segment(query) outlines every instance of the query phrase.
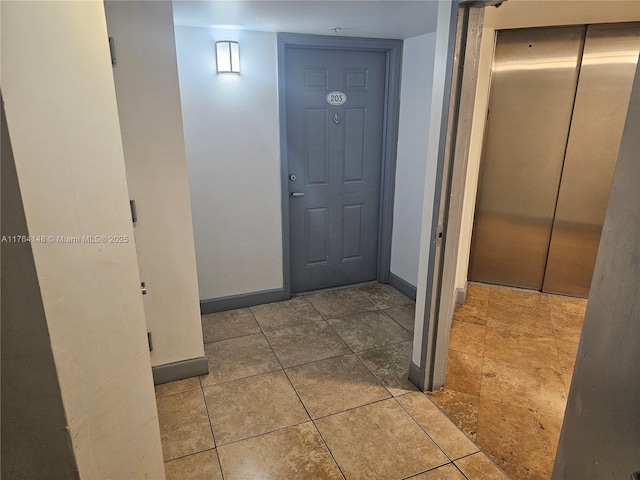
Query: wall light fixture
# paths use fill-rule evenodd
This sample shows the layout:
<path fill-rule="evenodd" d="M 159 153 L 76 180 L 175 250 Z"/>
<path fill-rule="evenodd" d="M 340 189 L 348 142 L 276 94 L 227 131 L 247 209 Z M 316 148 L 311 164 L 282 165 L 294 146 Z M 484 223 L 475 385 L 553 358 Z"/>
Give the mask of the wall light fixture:
<path fill-rule="evenodd" d="M 217 72 L 220 73 L 240 73 L 240 69 L 239 46 L 238 42 L 232 41 L 218 41 L 216 44 L 216 50 Z"/>

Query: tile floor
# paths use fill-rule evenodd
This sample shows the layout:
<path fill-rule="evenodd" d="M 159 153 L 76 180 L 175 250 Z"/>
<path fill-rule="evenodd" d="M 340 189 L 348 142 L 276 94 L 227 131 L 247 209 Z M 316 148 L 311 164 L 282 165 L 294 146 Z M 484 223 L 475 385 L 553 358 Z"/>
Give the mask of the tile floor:
<path fill-rule="evenodd" d="M 513 479 L 549 479 L 551 475 L 586 306 L 585 300 L 511 288 L 470 283 L 465 305 L 456 309 L 451 332 L 445 389 L 428 395 L 469 437 Z"/>
<path fill-rule="evenodd" d="M 411 352 L 414 306 L 412 301 L 387 285 L 372 284 L 363 286 L 301 296 L 288 301 L 202 316 L 202 320 L 210 371 L 208 375 L 157 386 L 156 393 L 167 479 L 279 479 L 360 479 L 481 480 L 506 479 L 505 475 L 424 395 L 407 380 Z M 487 434 L 502 426 L 486 423 Z M 498 382 L 492 387 L 498 392 L 504 387 Z"/>

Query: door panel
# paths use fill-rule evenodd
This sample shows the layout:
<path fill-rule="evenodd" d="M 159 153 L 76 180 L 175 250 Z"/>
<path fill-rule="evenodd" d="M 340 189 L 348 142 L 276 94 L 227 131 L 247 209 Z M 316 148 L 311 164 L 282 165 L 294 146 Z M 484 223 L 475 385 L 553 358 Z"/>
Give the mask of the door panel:
<path fill-rule="evenodd" d="M 328 115 L 327 108 L 304 108 L 304 135 L 303 156 L 305 164 L 305 180 L 307 186 L 314 185 L 328 185 L 328 162 L 329 158 L 328 151 L 328 136 L 327 138 Z"/>
<path fill-rule="evenodd" d="M 367 108 L 355 107 L 357 108 L 345 108 L 345 140 L 343 166 L 344 164 L 343 183 L 351 183 L 364 181 L 366 126 Z"/>
<path fill-rule="evenodd" d="M 286 81 L 287 136 L 289 171 L 289 191 L 299 195 L 290 197 L 291 282 L 293 293 L 377 279 L 379 209 L 386 64 L 386 52 L 377 52 L 300 48 L 287 48 L 285 69 Z M 347 99 L 343 105 L 330 105 L 325 97 L 334 90 L 346 93 Z"/>
<path fill-rule="evenodd" d="M 588 297 L 611 184 L 628 107 L 640 46 L 640 23 L 620 25 L 593 25 L 588 27 L 573 116 L 558 199 L 543 290 L 547 292 Z"/>
<path fill-rule="evenodd" d="M 557 196 L 577 81 L 579 57 L 585 31 L 585 27 L 563 27 L 500 31 L 497 38 L 484 150 L 483 154 L 473 235 L 469 276 L 471 280 L 538 289 L 542 287 Z"/>
<path fill-rule="evenodd" d="M 364 206 L 361 202 L 360 204 L 342 205 L 342 223 L 341 227 L 342 235 L 342 249 L 341 260 L 358 260 L 362 258 L 363 252 Z"/>

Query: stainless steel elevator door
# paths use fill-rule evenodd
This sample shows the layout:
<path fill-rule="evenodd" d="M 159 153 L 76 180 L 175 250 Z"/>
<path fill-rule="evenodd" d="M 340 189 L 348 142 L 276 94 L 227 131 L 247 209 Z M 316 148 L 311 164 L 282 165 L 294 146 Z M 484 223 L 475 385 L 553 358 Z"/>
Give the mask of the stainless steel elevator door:
<path fill-rule="evenodd" d="M 472 243 L 470 274 L 472 280 L 530 288 L 550 292 L 584 297 L 588 296 L 612 179 L 625 120 L 640 46 L 640 23 L 632 23 L 508 31 L 500 32 L 497 40 L 486 134 Z"/>
<path fill-rule="evenodd" d="M 489 110 L 476 207 L 469 276 L 472 280 L 538 289 L 542 287 L 558 190 L 577 81 L 579 60 L 586 27 L 564 27 L 498 31 L 491 84 Z"/>
<path fill-rule="evenodd" d="M 547 292 L 587 297 L 589 292 L 611 184 L 628 107 L 640 46 L 640 23 L 613 25 L 592 25 L 588 27 L 570 131 L 555 216 L 543 289 Z"/>

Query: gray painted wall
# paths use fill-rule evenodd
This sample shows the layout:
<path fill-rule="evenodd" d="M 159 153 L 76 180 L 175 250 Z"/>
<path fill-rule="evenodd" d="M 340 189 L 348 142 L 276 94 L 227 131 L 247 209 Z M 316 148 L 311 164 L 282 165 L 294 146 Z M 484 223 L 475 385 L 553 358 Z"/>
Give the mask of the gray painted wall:
<path fill-rule="evenodd" d="M 76 463 L 68 432 L 65 428 L 67 424 L 51 347 L 50 340 L 30 242 L 2 242 L 1 254 L 2 273 L 1 282 L 2 299 L 1 310 L 1 361 L 2 367 L 1 388 L 2 392 L 1 401 L 2 420 L 1 425 L 1 473 L 6 478 L 78 478 Z M 1 156 L 1 236 L 28 235 L 24 211 L 3 107 L 2 111 Z"/>
<path fill-rule="evenodd" d="M 638 343 L 640 336 L 640 198 L 640 135 L 640 65 L 636 72 L 632 96 L 615 173 L 593 279 L 579 348 L 552 479 L 629 479 L 633 471 L 640 471 L 640 350 Z"/>

